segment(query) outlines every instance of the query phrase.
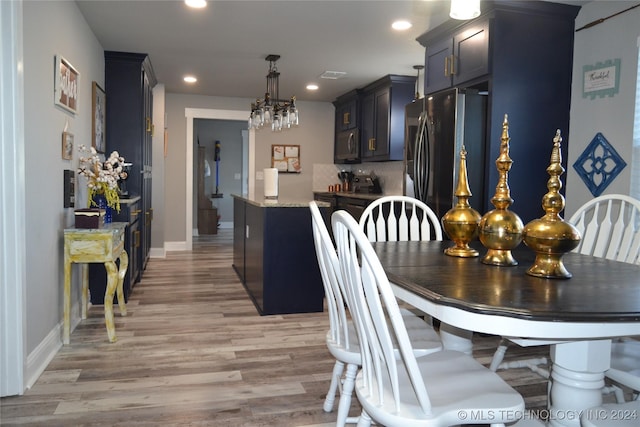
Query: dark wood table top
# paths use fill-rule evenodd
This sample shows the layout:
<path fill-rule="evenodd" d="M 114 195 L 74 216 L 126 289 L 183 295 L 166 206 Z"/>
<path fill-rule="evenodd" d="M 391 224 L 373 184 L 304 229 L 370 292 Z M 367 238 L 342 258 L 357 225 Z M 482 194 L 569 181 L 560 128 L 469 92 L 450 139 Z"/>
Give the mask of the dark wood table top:
<path fill-rule="evenodd" d="M 431 241 L 427 242 L 394 242 L 372 243 L 391 282 L 436 304 L 454 307 L 470 312 L 532 320 L 563 322 L 640 322 L 640 266 L 572 253 L 565 254 L 563 261 L 566 267 L 574 276 L 569 279 L 544 279 L 527 275 L 526 271 L 533 263 L 536 254 L 523 244 L 511 252 L 520 265 L 509 267 L 501 267 L 486 265 L 480 262 L 486 251 L 478 241 L 471 243 L 481 254 L 477 258 L 458 258 L 445 255 L 442 251 L 453 243 L 449 241 Z"/>

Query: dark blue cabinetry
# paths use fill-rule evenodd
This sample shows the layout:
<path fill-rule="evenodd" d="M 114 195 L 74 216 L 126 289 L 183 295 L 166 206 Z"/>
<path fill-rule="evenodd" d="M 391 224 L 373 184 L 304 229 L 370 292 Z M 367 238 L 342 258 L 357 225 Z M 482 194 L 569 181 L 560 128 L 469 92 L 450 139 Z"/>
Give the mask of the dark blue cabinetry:
<path fill-rule="evenodd" d="M 548 191 L 546 185 L 549 178 L 546 169 L 549 164 L 554 135 L 559 128 L 563 137 L 563 165 L 566 169 L 567 151 L 570 143 L 569 126 L 575 20 L 580 7 L 564 4 L 534 1 L 483 1 L 483 15 L 471 21 L 451 20 L 417 38 L 425 48 L 425 96 L 449 87 L 473 88 L 488 94 L 486 153 L 483 168 L 487 171 L 482 198 L 486 202 L 483 213 L 493 208 L 490 201 L 495 192 L 499 176 L 494 161 L 498 158 L 504 115 L 508 114 L 510 140 L 510 156 L 513 162 L 509 175 L 509 185 L 514 202 L 511 209 L 519 215 L 525 223 L 544 214 L 541 205 L 542 196 Z"/>
<path fill-rule="evenodd" d="M 313 241 L 310 212 L 308 205 L 292 206 L 266 206 L 237 197 L 234 200 L 234 268 L 258 311 L 262 315 L 314 312 L 322 312 L 324 292 Z M 325 212 L 327 208 L 322 207 L 321 211 Z"/>
<path fill-rule="evenodd" d="M 416 78 L 411 76 L 387 75 L 362 89 L 361 113 L 362 121 L 361 143 L 362 161 L 382 161 L 403 160 L 404 140 L 404 123 L 405 105 L 411 102 L 415 94 L 415 84 Z"/>

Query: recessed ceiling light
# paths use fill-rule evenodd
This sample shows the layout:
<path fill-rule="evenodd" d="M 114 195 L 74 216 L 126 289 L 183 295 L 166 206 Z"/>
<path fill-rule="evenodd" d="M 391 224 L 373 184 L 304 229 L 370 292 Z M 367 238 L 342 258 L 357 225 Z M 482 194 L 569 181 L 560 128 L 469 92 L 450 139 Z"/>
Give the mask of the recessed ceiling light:
<path fill-rule="evenodd" d="M 396 30 L 401 31 L 407 30 L 412 27 L 412 25 L 409 21 L 403 20 L 397 20 L 392 23 L 392 28 Z"/>
<path fill-rule="evenodd" d="M 325 79 L 336 80 L 342 78 L 347 74 L 346 72 L 336 71 L 324 71 L 320 76 L 320 78 Z"/>
<path fill-rule="evenodd" d="M 193 83 L 197 82 L 197 78 L 193 76 L 186 76 L 182 79 L 187 83 Z"/>
<path fill-rule="evenodd" d="M 315 84 L 308 84 L 306 87 L 307 90 L 313 91 L 318 90 L 319 86 Z"/>
<path fill-rule="evenodd" d="M 190 7 L 195 8 L 203 8 L 207 6 L 207 1 L 205 0 L 185 0 L 185 4 Z"/>

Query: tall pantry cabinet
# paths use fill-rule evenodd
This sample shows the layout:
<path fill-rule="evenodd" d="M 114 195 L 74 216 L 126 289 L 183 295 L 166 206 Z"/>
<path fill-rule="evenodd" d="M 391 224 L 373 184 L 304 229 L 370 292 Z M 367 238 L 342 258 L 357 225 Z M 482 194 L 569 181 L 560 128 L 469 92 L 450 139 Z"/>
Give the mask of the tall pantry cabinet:
<path fill-rule="evenodd" d="M 140 196 L 140 231 L 138 244 L 129 255 L 138 257 L 139 272 L 136 280 L 139 280 L 148 260 L 151 243 L 151 224 L 153 217 L 153 209 L 151 204 L 152 180 L 152 138 L 154 131 L 152 120 L 152 90 L 157 82 L 148 54 L 105 51 L 106 132 L 106 140 L 107 154 L 116 150 L 125 158 L 125 162 L 132 163 L 127 183 L 127 187 L 131 196 Z"/>

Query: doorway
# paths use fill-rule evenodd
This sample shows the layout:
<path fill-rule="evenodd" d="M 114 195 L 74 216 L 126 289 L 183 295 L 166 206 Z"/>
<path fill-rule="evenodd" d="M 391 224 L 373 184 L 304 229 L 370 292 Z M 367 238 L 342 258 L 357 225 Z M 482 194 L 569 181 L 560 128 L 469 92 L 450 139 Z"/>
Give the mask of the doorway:
<path fill-rule="evenodd" d="M 193 178 L 194 174 L 194 143 L 186 143 L 186 186 L 185 191 L 186 197 L 185 246 L 185 250 L 192 250 L 193 246 L 193 194 L 194 182 Z M 186 126 L 186 141 L 194 142 L 194 119 L 209 119 L 242 121 L 246 121 L 247 115 L 246 111 L 185 108 Z M 247 163 L 247 191 L 250 195 L 254 190 L 255 184 L 255 130 L 248 131 L 248 148 L 246 151 Z"/>

